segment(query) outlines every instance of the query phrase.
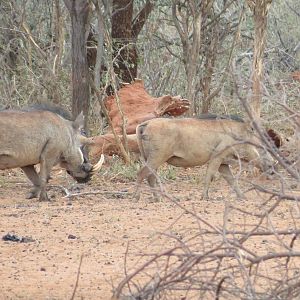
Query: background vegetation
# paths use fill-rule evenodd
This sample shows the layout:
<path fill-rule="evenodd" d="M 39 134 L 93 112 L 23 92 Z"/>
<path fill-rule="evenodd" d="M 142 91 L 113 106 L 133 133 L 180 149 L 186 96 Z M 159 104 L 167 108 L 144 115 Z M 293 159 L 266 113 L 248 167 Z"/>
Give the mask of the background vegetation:
<path fill-rule="evenodd" d="M 255 30 L 255 20 L 250 1 L 225 1 L 221 0 L 199 1 L 132 1 L 128 0 L 100 1 L 76 0 L 77 9 L 69 10 L 66 5 L 70 1 L 3 0 L 0 5 L 0 104 L 2 108 L 14 108 L 38 102 L 50 101 L 72 109 L 74 114 L 83 109 L 90 117 L 90 126 L 95 134 L 100 132 L 101 108 L 93 94 L 88 91 L 84 95 L 73 93 L 78 83 L 81 90 L 86 88 L 90 90 L 87 79 L 81 79 L 84 69 L 75 69 L 79 76 L 76 80 L 72 74 L 72 14 L 85 14 L 86 19 L 82 24 L 85 34 L 83 43 L 88 71 L 100 89 L 106 87 L 103 97 L 110 92 L 108 88 L 114 80 L 117 87 L 120 82 L 127 82 L 136 77 L 143 79 L 147 90 L 154 96 L 165 94 L 179 94 L 193 101 L 194 112 L 242 113 L 242 108 L 236 95 L 236 89 L 245 96 L 250 94 L 252 85 Z M 263 50 L 262 111 L 263 119 L 270 123 L 280 120 L 283 116 L 276 102 L 286 102 L 291 108 L 299 109 L 299 84 L 292 80 L 292 73 L 300 69 L 300 44 L 299 20 L 300 2 L 295 0 L 273 1 L 269 7 L 265 49 Z M 118 77 L 112 76 L 111 68 Z"/>

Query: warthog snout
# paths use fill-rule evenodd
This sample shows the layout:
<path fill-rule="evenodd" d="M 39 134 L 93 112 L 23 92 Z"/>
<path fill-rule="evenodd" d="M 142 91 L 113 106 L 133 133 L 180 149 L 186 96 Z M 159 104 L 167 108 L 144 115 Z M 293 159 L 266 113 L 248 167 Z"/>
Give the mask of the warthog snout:
<path fill-rule="evenodd" d="M 278 165 L 276 161 L 273 158 L 268 152 L 264 151 L 265 152 L 260 153 L 261 159 L 261 171 L 265 173 L 267 175 L 274 175 L 278 170 Z"/>
<path fill-rule="evenodd" d="M 91 172 L 92 168 L 93 168 L 92 164 L 88 163 L 84 163 L 82 166 L 82 170 L 86 172 Z"/>
<path fill-rule="evenodd" d="M 84 162 L 80 167 L 80 171 L 78 172 L 73 172 L 69 170 L 67 170 L 67 173 L 73 177 L 78 183 L 84 183 L 88 182 L 95 173 L 100 170 L 104 161 L 104 155 L 102 154 L 98 162 L 93 166 L 92 164 Z"/>
<path fill-rule="evenodd" d="M 93 167 L 92 164 L 88 163 L 84 163 L 80 166 L 80 170 L 76 172 L 75 172 L 68 170 L 67 169 L 67 173 L 71 176 L 79 183 L 84 183 L 88 182 L 91 178 L 92 176 L 91 171 Z"/>

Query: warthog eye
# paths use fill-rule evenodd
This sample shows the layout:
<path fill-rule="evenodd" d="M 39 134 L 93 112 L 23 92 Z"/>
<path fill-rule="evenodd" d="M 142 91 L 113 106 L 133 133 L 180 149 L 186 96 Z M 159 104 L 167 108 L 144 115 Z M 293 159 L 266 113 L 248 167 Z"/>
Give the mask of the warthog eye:
<path fill-rule="evenodd" d="M 87 135 L 87 134 L 84 128 L 82 128 L 81 127 L 80 132 L 81 135 L 86 137 Z"/>

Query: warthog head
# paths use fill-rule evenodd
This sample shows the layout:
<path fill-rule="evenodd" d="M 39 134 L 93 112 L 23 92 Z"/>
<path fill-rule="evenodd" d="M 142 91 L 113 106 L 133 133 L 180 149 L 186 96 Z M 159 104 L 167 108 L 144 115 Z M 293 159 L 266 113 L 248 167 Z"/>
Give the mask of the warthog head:
<path fill-rule="evenodd" d="M 104 156 L 102 155 L 99 161 L 96 165 L 93 166 L 92 164 L 88 163 L 83 163 L 80 167 L 80 169 L 73 171 L 75 170 L 71 170 L 63 164 L 65 163 L 63 161 L 61 164 L 62 167 L 66 168 L 68 174 L 74 178 L 78 183 L 84 183 L 88 182 L 95 173 L 100 169 L 102 165 L 104 160 Z"/>
<path fill-rule="evenodd" d="M 74 168 L 72 165 L 65 161 L 61 161 L 60 166 L 61 164 L 61 167 L 65 168 L 68 174 L 74 178 L 78 183 L 84 183 L 88 182 L 91 178 L 101 167 L 104 161 L 104 157 L 102 154 L 101 157 L 97 164 L 93 165 L 88 162 L 84 159 L 82 164 L 81 164 L 79 168 Z"/>
<path fill-rule="evenodd" d="M 258 159 L 255 164 L 261 171 L 267 175 L 273 175 L 277 170 L 277 163 L 270 153 L 268 149 L 268 146 L 263 138 L 260 137 L 256 131 L 252 126 L 248 124 L 248 129 L 250 133 L 248 139 L 252 142 L 255 147 L 255 148 L 259 155 L 258 154 Z M 266 130 L 265 135 L 265 139 L 269 139 L 273 144 L 273 141 Z"/>
<path fill-rule="evenodd" d="M 102 154 L 98 163 L 94 165 L 90 164 L 88 158 L 86 148 L 85 146 L 91 142 L 86 138 L 86 134 L 83 130 L 84 119 L 83 118 L 83 114 L 81 113 L 72 124 L 75 134 L 74 141 L 75 147 L 70 147 L 65 155 L 62 156 L 60 162 L 60 166 L 66 169 L 67 173 L 75 179 L 79 183 L 86 183 L 91 179 L 92 175 L 96 173 L 101 167 L 104 161 L 104 157 Z"/>
<path fill-rule="evenodd" d="M 71 114 L 67 111 L 61 107 L 54 105 L 50 103 L 36 103 L 22 109 L 22 111 L 49 111 L 54 113 L 73 123 L 72 126 L 74 130 L 75 135 L 74 140 L 75 147 L 69 147 L 67 156 L 69 158 L 67 160 L 63 155 L 60 159 L 60 166 L 66 170 L 68 174 L 72 176 L 78 183 L 85 183 L 89 181 L 94 173 L 100 169 L 103 162 L 103 157 L 101 157 L 99 163 L 94 166 L 89 163 L 88 157 L 88 153 L 86 148 L 86 144 L 90 143 L 88 139 L 86 139 L 86 133 L 84 129 L 84 118 L 82 113 L 74 120 Z"/>

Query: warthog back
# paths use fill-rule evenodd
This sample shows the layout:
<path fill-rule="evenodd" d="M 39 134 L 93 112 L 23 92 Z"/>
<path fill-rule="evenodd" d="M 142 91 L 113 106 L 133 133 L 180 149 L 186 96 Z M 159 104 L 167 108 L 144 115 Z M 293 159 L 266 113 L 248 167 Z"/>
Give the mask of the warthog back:
<path fill-rule="evenodd" d="M 46 111 L 34 111 L 30 112 L 12 111 L 1 111 L 0 116 L 0 169 L 20 167 L 37 164 L 40 162 L 40 157 L 45 146 L 50 142 L 54 143 L 52 153 L 49 153 L 49 159 L 59 158 L 60 154 L 67 150 L 72 144 L 73 140 L 71 123 L 63 119 L 57 115 Z"/>

